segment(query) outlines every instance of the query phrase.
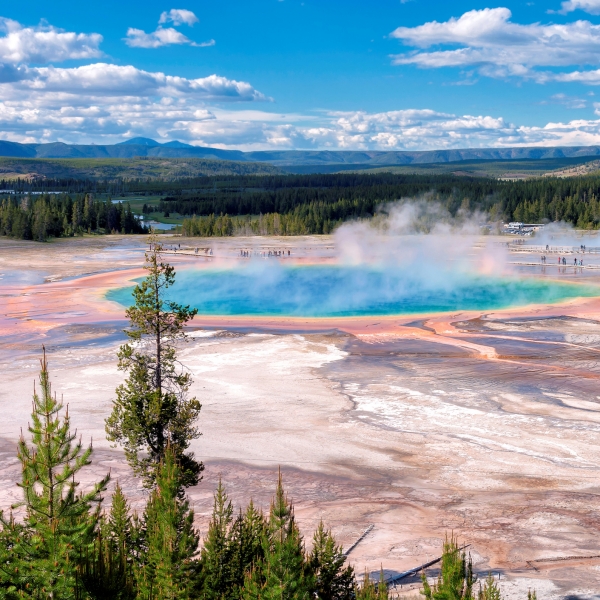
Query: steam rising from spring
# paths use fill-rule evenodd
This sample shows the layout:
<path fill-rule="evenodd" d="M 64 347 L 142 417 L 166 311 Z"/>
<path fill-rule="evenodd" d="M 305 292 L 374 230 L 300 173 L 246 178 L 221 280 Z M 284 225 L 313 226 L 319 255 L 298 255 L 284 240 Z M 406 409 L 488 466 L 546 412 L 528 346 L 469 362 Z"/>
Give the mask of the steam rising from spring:
<path fill-rule="evenodd" d="M 413 314 L 461 310 L 487 310 L 534 303 L 549 303 L 573 297 L 599 295 L 596 288 L 518 277 L 509 267 L 507 242 L 481 233 L 488 225 L 483 215 L 461 213 L 453 219 L 441 205 L 423 200 L 387 206 L 372 221 L 360 221 L 342 225 L 334 234 L 336 263 L 316 260 L 311 264 L 299 265 L 276 258 L 256 258 L 237 262 L 234 266 L 224 261 L 205 268 L 180 271 L 172 293 L 176 300 L 198 308 L 201 314 L 324 317 Z M 112 298 L 124 304 L 130 303 L 130 290 L 115 292 Z"/>
<path fill-rule="evenodd" d="M 335 242 L 340 262 L 346 264 L 374 263 L 406 271 L 407 276 L 432 289 L 436 287 L 446 288 L 456 282 L 456 277 L 471 276 L 476 273 L 488 275 L 508 275 L 508 250 L 506 244 L 491 240 L 483 234 L 489 231 L 487 218 L 484 214 L 460 212 L 455 218 L 440 204 L 421 199 L 388 205 L 370 222 L 362 221 L 343 225 L 335 232 Z"/>

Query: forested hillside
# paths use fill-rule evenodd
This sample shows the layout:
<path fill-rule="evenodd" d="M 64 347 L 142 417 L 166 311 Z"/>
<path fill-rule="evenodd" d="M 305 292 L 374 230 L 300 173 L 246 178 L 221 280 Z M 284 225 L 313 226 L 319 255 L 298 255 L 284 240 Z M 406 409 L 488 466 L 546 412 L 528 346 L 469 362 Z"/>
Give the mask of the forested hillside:
<path fill-rule="evenodd" d="M 13 181 L 20 177 L 26 179 L 37 179 L 39 184 L 44 178 L 59 179 L 81 179 L 110 181 L 121 180 L 148 180 L 161 179 L 166 181 L 183 178 L 191 178 L 205 176 L 226 176 L 252 174 L 276 174 L 282 172 L 276 167 L 266 164 L 207 158 L 148 158 L 139 156 L 135 158 L 10 158 L 0 157 L 0 178 Z"/>
<path fill-rule="evenodd" d="M 131 210 L 124 204 L 115 206 L 109 199 L 112 193 L 138 198 L 135 210 L 149 214 L 184 215 L 183 233 L 187 235 L 218 236 L 240 234 L 287 235 L 328 233 L 345 220 L 370 218 L 387 203 L 410 198 L 423 198 L 443 204 L 453 216 L 460 210 L 485 212 L 494 220 L 533 222 L 565 221 L 579 228 L 593 229 L 600 227 L 600 175 L 565 178 L 539 178 L 522 181 L 501 181 L 489 178 L 462 177 L 451 175 L 416 175 L 344 173 L 300 175 L 195 177 L 174 181 L 158 180 L 98 181 L 66 179 L 35 181 L 0 182 L 0 189 L 12 189 L 16 192 L 0 201 L 0 234 L 27 239 L 43 239 L 86 232 L 108 233 L 115 231 L 128 233 L 141 231 Z M 32 195 L 31 189 L 61 191 L 65 193 Z M 149 199 L 142 207 L 140 197 Z"/>
<path fill-rule="evenodd" d="M 423 197 L 443 204 L 453 216 L 461 209 L 485 212 L 494 220 L 533 222 L 565 221 L 579 228 L 597 228 L 600 222 L 600 176 L 563 179 L 536 179 L 516 182 L 451 176 L 397 175 L 383 173 L 375 175 L 356 174 L 312 175 L 265 178 L 259 182 L 254 178 L 240 178 L 238 187 L 215 187 L 204 191 L 167 197 L 157 206 L 160 211 L 196 216 L 183 223 L 186 235 L 212 235 L 223 235 L 222 231 L 234 231 L 286 235 L 330 232 L 344 220 L 372 217 L 383 204 L 403 199 Z M 224 217 L 262 215 L 261 219 L 247 218 L 223 224 Z"/>
<path fill-rule="evenodd" d="M 51 237 L 61 237 L 79 235 L 85 233 L 144 233 L 145 230 L 133 214 L 129 205 L 121 203 L 115 204 L 109 198 L 105 201 L 95 200 L 91 194 L 71 196 L 65 195 L 41 195 L 36 197 L 6 198 L 0 203 L 0 235 L 21 239 L 44 241 Z"/>

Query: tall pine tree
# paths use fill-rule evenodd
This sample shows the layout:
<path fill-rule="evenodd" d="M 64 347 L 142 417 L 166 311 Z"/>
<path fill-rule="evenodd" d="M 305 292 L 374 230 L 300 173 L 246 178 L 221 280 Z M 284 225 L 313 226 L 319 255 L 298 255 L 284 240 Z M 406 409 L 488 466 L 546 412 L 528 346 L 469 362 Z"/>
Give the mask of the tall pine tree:
<path fill-rule="evenodd" d="M 0 587 L 7 590 L 16 597 L 50 597 L 56 600 L 77 599 L 83 593 L 80 570 L 83 556 L 92 551 L 100 515 L 101 493 L 105 490 L 109 479 L 108 475 L 86 492 L 79 492 L 76 478 L 81 469 L 91 464 L 92 446 L 84 448 L 71 428 L 68 411 L 61 417 L 63 406 L 52 393 L 46 357 L 44 348 L 39 379 L 40 394 L 34 389 L 32 423 L 28 429 L 31 435 L 31 447 L 22 434 L 18 446 L 18 457 L 22 466 L 22 480 L 20 484 L 24 499 L 13 508 L 22 507 L 25 512 L 23 524 L 19 524 L 12 518 L 1 516 L 2 542 L 0 549 Z"/>
<path fill-rule="evenodd" d="M 135 302 L 126 312 L 131 326 L 126 332 L 131 341 L 119 349 L 119 368 L 129 374 L 125 382 L 117 388 L 112 412 L 106 421 L 107 438 L 122 445 L 127 459 L 135 473 L 143 477 L 148 488 L 154 485 L 158 466 L 164 459 L 167 446 L 171 448 L 179 466 L 180 488 L 198 484 L 203 466 L 188 449 L 191 441 L 200 436 L 196 423 L 201 407 L 198 400 L 188 397 L 191 380 L 190 374 L 181 369 L 177 357 L 177 344 L 186 339 L 183 327 L 198 311 L 166 299 L 167 291 L 175 283 L 175 269 L 161 258 L 162 248 L 155 236 L 150 241 L 150 251 L 146 253 L 145 269 L 149 275 L 133 290 Z"/>

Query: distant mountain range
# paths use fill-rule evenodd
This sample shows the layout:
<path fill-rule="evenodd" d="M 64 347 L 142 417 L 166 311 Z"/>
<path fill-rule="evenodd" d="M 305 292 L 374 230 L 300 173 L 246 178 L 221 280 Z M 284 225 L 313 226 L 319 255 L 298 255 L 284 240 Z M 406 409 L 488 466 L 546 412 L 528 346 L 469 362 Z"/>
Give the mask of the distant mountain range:
<path fill-rule="evenodd" d="M 306 166 L 323 167 L 330 171 L 332 165 L 346 166 L 355 165 L 364 168 L 397 165 L 420 165 L 475 160 L 493 161 L 504 160 L 535 160 L 555 158 L 572 158 L 600 156 L 600 146 L 507 148 L 495 148 L 422 151 L 366 151 L 294 150 L 246 152 L 194 146 L 177 141 L 160 143 L 148 138 L 137 137 L 115 145 L 84 145 L 59 143 L 27 144 L 5 141 L 0 141 L 0 156 L 20 158 L 59 158 L 123 158 L 151 157 L 156 158 L 197 158 L 249 162 L 261 162 L 280 167 Z"/>

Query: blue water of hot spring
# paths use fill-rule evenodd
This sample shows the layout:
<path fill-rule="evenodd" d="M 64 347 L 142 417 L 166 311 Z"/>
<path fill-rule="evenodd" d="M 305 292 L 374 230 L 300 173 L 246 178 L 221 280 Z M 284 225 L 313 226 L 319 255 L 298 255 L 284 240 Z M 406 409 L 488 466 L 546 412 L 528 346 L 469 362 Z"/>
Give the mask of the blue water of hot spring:
<path fill-rule="evenodd" d="M 401 315 L 425 313 L 499 309 L 538 303 L 547 304 L 578 297 L 591 297 L 600 295 L 600 287 L 530 278 L 509 278 L 451 273 L 429 277 L 411 270 L 365 266 L 342 266 L 322 265 L 300 266 L 249 266 L 243 267 L 191 269 L 178 272 L 175 285 L 168 291 L 170 299 L 197 308 L 201 315 L 215 315 L 337 317 L 379 315 Z M 132 304 L 132 286 L 109 291 L 106 297 L 127 306 Z"/>

